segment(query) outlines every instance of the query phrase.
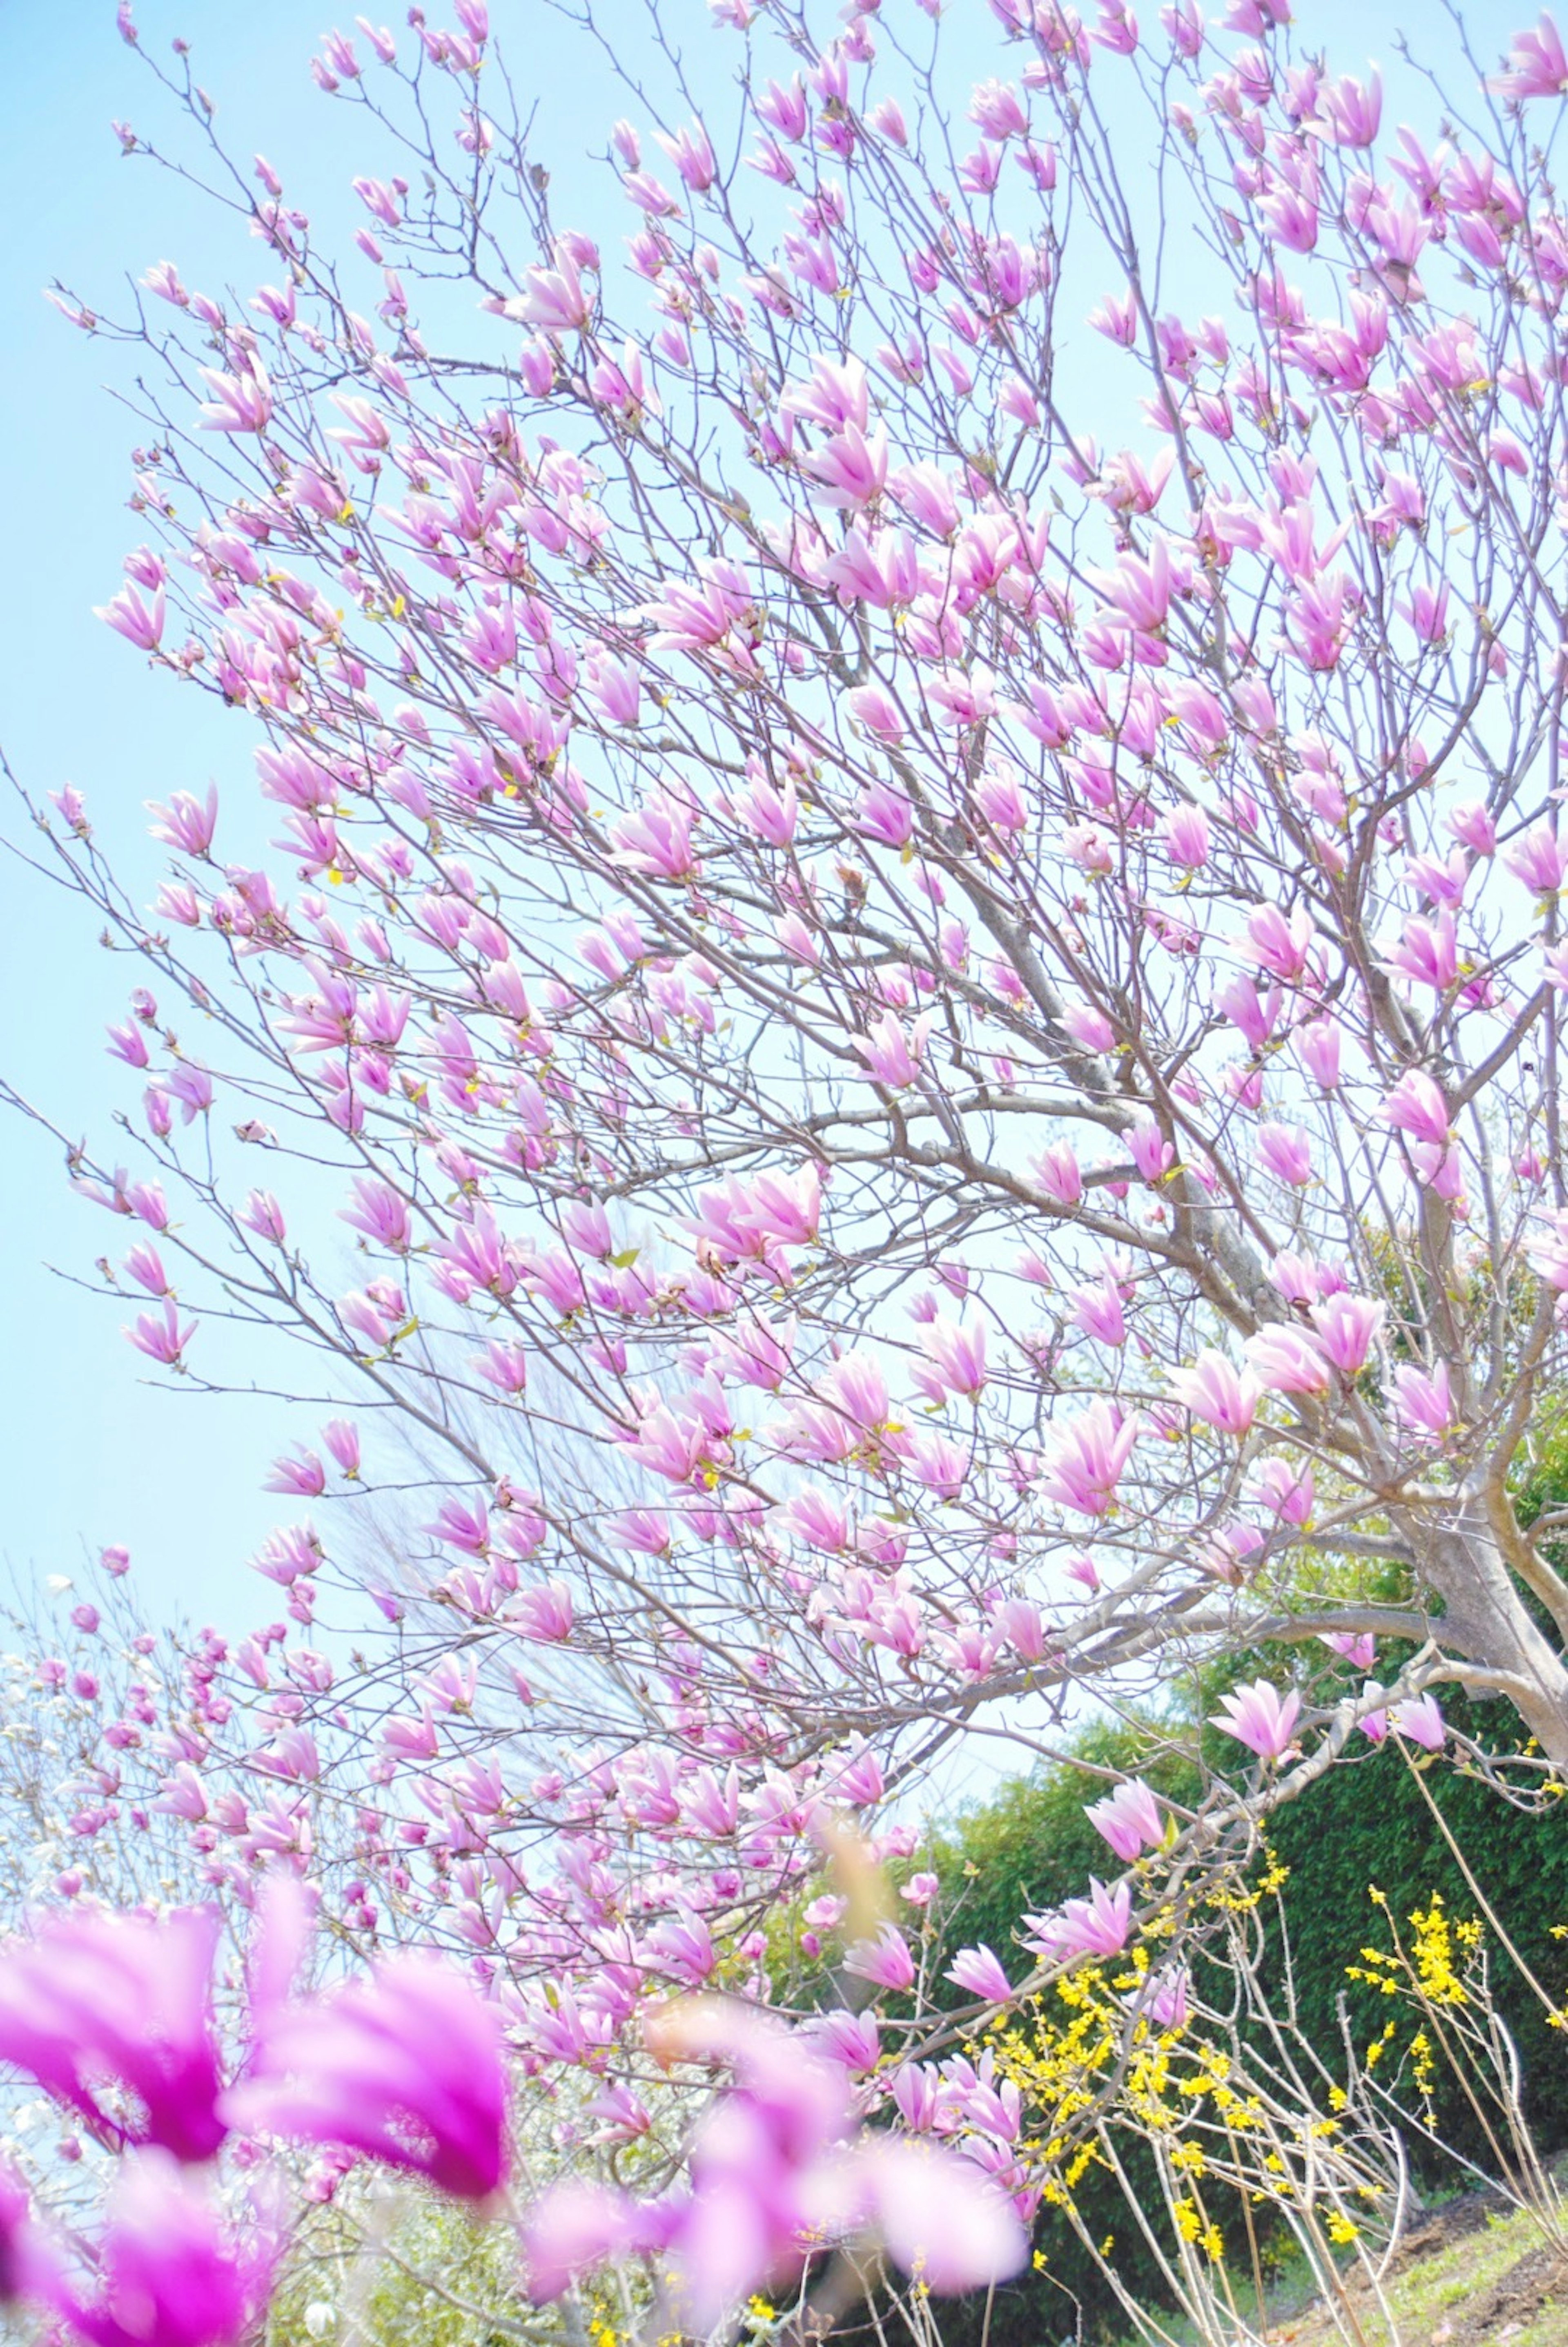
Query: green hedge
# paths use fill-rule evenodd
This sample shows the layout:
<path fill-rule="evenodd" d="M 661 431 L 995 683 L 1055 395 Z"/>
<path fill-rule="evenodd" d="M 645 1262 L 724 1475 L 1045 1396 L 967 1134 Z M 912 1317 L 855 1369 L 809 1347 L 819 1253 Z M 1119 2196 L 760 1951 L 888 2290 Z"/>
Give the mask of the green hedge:
<path fill-rule="evenodd" d="M 1475 1915 L 1478 1903 L 1398 1752 L 1386 1748 L 1331 1771 L 1302 1801 L 1279 1813 L 1270 1832 L 1273 1844 L 1291 1872 L 1284 1896 L 1302 2024 L 1313 2044 L 1329 2050 L 1339 2045 L 1339 2002 L 1343 1999 L 1354 2043 L 1362 2049 L 1384 2024 L 1390 2008 L 1373 1990 L 1343 1975 L 1350 1940 L 1386 1945 L 1369 1891 L 1377 1886 L 1408 1943 L 1408 1918 L 1437 1891 L 1452 1918 Z M 1532 1972 L 1559 2003 L 1568 1996 L 1568 1944 L 1553 1932 L 1568 1922 L 1568 1805 L 1538 1816 L 1513 1809 L 1481 1779 L 1441 1761 L 1422 1768 L 1421 1780 L 1462 1852 L 1471 1873 Z M 1492 1979 L 1500 2007 L 1519 2048 L 1524 2074 L 1526 2112 L 1544 2150 L 1568 2146 L 1568 2045 L 1489 1931 Z M 1445 2080 L 1435 2094 L 1441 2127 L 1470 2156 L 1485 2159 L 1483 2138 L 1461 2092 Z M 1512 1716 L 1496 1704 L 1472 1706 L 1445 1693 L 1448 1721 L 1485 1743 L 1492 1722 L 1512 1732 Z M 1442 2165 L 1414 2142 L 1417 2172 L 1434 2178 Z"/>
<path fill-rule="evenodd" d="M 1369 1886 L 1381 1890 L 1408 1944 L 1407 1918 L 1438 1891 L 1454 1920 L 1474 1913 L 1477 1904 L 1397 1748 L 1367 1747 L 1365 1757 L 1339 1767 L 1271 1822 L 1269 1842 L 1289 1872 L 1282 1898 L 1300 2025 L 1332 2071 L 1342 2074 L 1341 2010 L 1359 2053 L 1381 2031 L 1394 2005 L 1346 1974 L 1363 1944 L 1387 1944 Z M 1115 1860 L 1083 1814 L 1097 1787 L 1076 1768 L 1062 1768 L 1007 1785 L 942 1835 L 921 1860 L 942 1877 L 944 1948 L 988 1942 L 1016 1976 L 1021 1963 L 1015 1937 L 1022 1917 L 1083 1891 L 1091 1874 L 1116 1871 Z M 1568 1810 L 1531 1816 L 1510 1807 L 1481 1780 L 1441 1761 L 1424 1768 L 1422 1779 L 1526 1963 L 1553 1996 L 1568 1999 L 1568 1942 L 1553 1935 L 1568 1919 Z M 1072 2333 L 1076 2312 L 1064 2291 L 1082 2302 L 1086 2335 L 1118 2336 L 1125 2329 L 1099 2272 L 1061 2215 L 1044 2210 L 1035 2235 L 1048 2267 L 1000 2292 L 989 2323 L 990 2347 L 1041 2347 Z M 1555 2031 L 1504 1953 L 1493 1950 L 1493 1978 L 1500 2005 L 1521 2050 L 1529 2114 L 1543 2151 L 1568 2146 L 1568 2034 Z M 1158 1733 L 1099 1723 L 1085 1728 L 1074 1750 L 1083 1762 L 1145 1774 L 1157 1789 L 1181 1801 L 1196 1793 L 1196 1770 L 1166 1754 Z M 1114 2237 L 1118 2271 L 1143 2302 L 1163 2300 L 1158 2270 L 1115 2187 L 1090 2172 L 1077 2198 L 1094 2238 Z M 1446 2137 L 1485 2165 L 1484 2142 L 1461 2088 L 1440 2074 L 1434 2105 Z M 1483 1742 L 1512 1737 L 1517 1726 L 1507 1706 L 1444 1695 L 1449 1721 Z M 1430 2185 L 1453 2180 L 1453 2168 L 1412 2137 L 1410 2148 L 1417 2176 Z M 969 2347 L 981 2337 L 982 2311 L 964 2308 L 943 2323 L 950 2347 Z"/>

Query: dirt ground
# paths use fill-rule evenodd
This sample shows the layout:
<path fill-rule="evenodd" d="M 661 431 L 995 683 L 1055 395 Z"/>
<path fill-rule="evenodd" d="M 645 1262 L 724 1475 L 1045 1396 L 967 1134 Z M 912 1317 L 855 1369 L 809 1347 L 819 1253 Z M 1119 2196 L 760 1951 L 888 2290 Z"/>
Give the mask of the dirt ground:
<path fill-rule="evenodd" d="M 1568 2347 L 1568 2258 L 1543 2241 L 1539 2227 L 1493 2193 L 1468 2196 L 1428 2215 L 1404 2242 L 1384 2288 L 1386 2312 L 1365 2277 L 1351 2271 L 1345 2276 L 1345 2311 L 1369 2347 Z M 1337 2347 L 1340 2335 L 1326 2305 L 1319 2301 L 1277 2322 L 1268 2333 L 1273 2347 Z"/>

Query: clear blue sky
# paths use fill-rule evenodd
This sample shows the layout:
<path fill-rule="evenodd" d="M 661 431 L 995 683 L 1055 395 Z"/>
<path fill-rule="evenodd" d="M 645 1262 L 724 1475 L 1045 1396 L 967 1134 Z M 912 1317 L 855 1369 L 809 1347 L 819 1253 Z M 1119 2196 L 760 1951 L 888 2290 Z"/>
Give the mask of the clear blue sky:
<path fill-rule="evenodd" d="M 249 748 L 237 722 L 141 669 L 134 653 L 91 616 L 118 586 L 122 553 L 140 537 L 125 507 L 133 425 L 104 386 L 125 378 L 125 354 L 74 333 L 40 297 L 56 276 L 112 312 L 126 281 L 159 258 L 177 259 L 188 282 L 213 286 L 263 276 L 261 251 L 222 231 L 162 173 L 121 159 L 109 123 L 122 117 L 149 134 L 170 128 L 169 112 L 115 34 L 113 0 L 0 0 L 0 445 L 5 459 L 5 559 L 0 564 L 0 735 L 20 775 L 40 795 L 68 779 L 83 789 L 139 893 L 150 898 L 157 871 L 139 814 L 144 800 L 243 775 Z M 0 1123 L 0 1553 L 21 1576 L 74 1571 L 87 1549 L 114 1540 L 130 1545 L 149 1603 L 237 1625 L 258 1609 L 244 1562 L 280 1512 L 258 1487 L 267 1456 L 292 1430 L 274 1405 L 182 1397 L 139 1383 L 137 1357 L 117 1333 L 125 1313 L 51 1276 L 48 1263 L 82 1275 L 125 1228 L 69 1196 L 55 1150 L 34 1132 Z M 128 973 L 97 949 L 76 908 L 6 860 L 0 865 L 0 1051 L 6 1073 L 71 1127 L 105 1134 L 117 1088 L 102 1049 L 104 1024 L 122 1015 Z M 137 15 L 149 48 L 185 34 L 234 152 L 267 151 L 312 210 L 352 173 L 341 116 L 312 87 L 308 64 L 334 13 L 331 0 L 143 0 Z M 492 18 L 513 56 L 539 72 L 545 148 L 562 179 L 626 103 L 562 54 L 555 21 L 532 0 L 492 0 Z M 1428 19 L 1432 0 L 1304 0 L 1311 30 L 1347 68 L 1371 54 L 1391 63 L 1394 29 Z M 952 0 L 949 34 L 972 21 L 976 72 L 996 72 L 1001 59 L 983 0 Z M 1468 15 L 1484 51 L 1499 48 L 1534 7 L 1474 0 Z M 704 0 L 668 0 L 665 20 L 695 46 L 711 39 Z M 636 0 L 610 0 L 632 37 Z"/>

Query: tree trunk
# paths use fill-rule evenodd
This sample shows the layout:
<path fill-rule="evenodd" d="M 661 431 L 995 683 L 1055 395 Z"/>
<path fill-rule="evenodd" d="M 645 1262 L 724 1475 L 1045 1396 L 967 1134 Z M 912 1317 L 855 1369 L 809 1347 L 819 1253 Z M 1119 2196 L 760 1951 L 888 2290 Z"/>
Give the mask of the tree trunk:
<path fill-rule="evenodd" d="M 1510 1698 L 1542 1750 L 1558 1766 L 1568 1769 L 1568 1669 L 1562 1655 L 1537 1627 L 1509 1570 L 1478 1494 L 1464 1492 L 1447 1524 L 1420 1520 L 1409 1524 L 1412 1550 L 1445 1611 L 1437 1636 L 1461 1658 L 1507 1681 L 1497 1689 Z"/>

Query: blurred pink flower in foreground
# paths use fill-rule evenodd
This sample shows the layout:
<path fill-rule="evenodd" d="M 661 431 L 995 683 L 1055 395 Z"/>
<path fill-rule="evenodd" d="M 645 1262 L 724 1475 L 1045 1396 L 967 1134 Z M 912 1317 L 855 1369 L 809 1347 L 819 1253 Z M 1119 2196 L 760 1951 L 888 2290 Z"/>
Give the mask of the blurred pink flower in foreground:
<path fill-rule="evenodd" d="M 870 2235 L 880 2239 L 895 2264 L 941 2293 L 986 2286 L 1018 2270 L 1027 2255 L 1027 2234 L 1007 2198 L 952 2151 L 854 2132 L 845 2072 L 813 2056 L 780 2024 L 734 2003 L 698 1999 L 670 2007 L 652 2026 L 655 2052 L 665 2061 L 725 2064 L 736 2082 L 702 2122 L 690 2152 L 688 2189 L 649 2202 L 608 2188 L 576 2181 L 555 2188 L 534 2206 L 524 2229 L 530 2291 L 541 2303 L 559 2297 L 581 2272 L 614 2254 L 642 2251 L 671 2262 L 677 2276 L 672 2303 L 684 2328 L 700 2336 L 746 2292 L 793 2279 L 811 2249 Z"/>

